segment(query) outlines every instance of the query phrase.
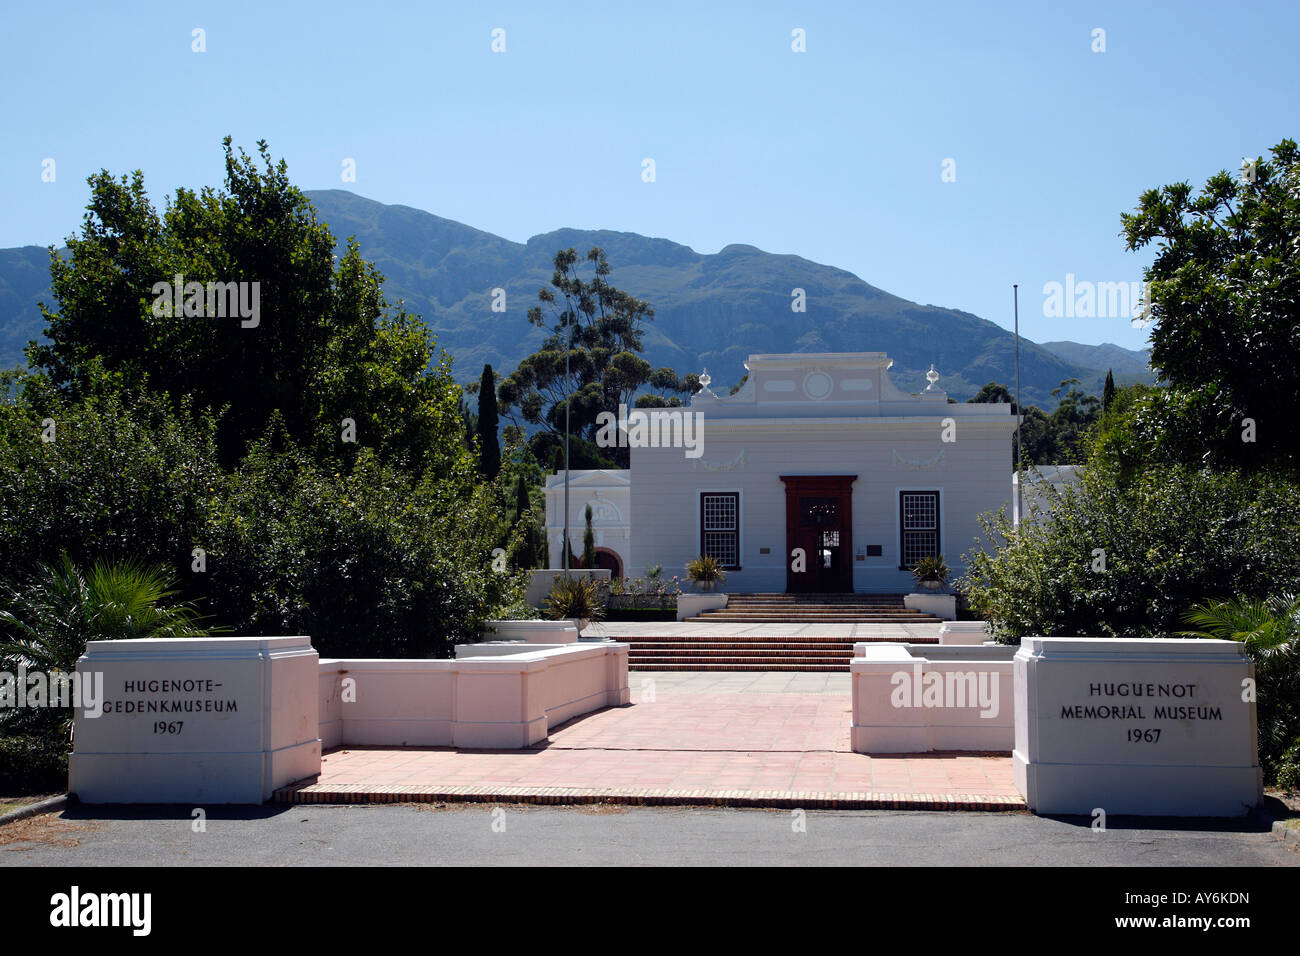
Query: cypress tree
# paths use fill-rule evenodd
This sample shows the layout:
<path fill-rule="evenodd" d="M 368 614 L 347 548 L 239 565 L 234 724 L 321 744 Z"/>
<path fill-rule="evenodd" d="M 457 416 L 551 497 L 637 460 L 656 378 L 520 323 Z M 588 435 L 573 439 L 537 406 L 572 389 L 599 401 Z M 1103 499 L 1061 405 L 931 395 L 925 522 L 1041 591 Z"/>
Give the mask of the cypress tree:
<path fill-rule="evenodd" d="M 483 369 L 478 396 L 478 413 L 477 428 L 480 446 L 480 472 L 490 481 L 497 477 L 501 466 L 501 456 L 498 434 L 499 416 L 494 371 L 489 363 Z"/>
<path fill-rule="evenodd" d="M 539 559 L 539 536 L 536 529 L 536 522 L 530 514 L 531 502 L 524 476 L 521 472 L 518 476 L 516 491 L 516 524 L 522 539 L 522 547 L 517 557 L 517 564 L 521 570 L 528 570 L 536 567 Z"/>
<path fill-rule="evenodd" d="M 585 509 L 585 528 L 583 541 L 584 545 L 582 559 L 582 568 L 589 569 L 595 567 L 595 538 L 593 528 L 593 515 L 591 506 L 588 504 Z"/>
<path fill-rule="evenodd" d="M 1112 370 L 1108 369 L 1103 392 L 1103 413 L 1109 410 L 1115 396 L 1116 390 Z"/>

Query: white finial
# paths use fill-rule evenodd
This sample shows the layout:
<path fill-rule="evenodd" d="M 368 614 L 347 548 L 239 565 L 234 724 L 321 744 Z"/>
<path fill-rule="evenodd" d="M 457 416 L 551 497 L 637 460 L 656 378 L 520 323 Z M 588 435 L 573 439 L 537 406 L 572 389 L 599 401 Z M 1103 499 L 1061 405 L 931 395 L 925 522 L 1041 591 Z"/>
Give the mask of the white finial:
<path fill-rule="evenodd" d="M 940 377 L 940 375 L 932 364 L 925 377 L 929 384 L 927 387 L 926 391 L 933 391 Z"/>
<path fill-rule="evenodd" d="M 707 372 L 707 368 L 705 368 L 698 378 L 699 384 L 701 385 L 702 389 L 707 391 L 712 380 Z"/>

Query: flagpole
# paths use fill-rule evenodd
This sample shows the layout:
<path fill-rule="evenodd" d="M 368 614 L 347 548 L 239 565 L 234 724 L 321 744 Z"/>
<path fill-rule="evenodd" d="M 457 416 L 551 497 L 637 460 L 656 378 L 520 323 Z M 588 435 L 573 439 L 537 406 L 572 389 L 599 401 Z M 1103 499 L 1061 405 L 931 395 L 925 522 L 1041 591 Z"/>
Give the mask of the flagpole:
<path fill-rule="evenodd" d="M 562 545 L 564 577 L 566 582 L 570 579 L 570 557 L 569 530 L 570 494 L 569 488 L 570 454 L 569 442 L 571 385 L 570 374 L 570 358 L 573 342 L 572 326 L 570 328 L 570 334 L 566 356 L 566 374 L 565 381 L 566 389 L 565 412 L 564 457 L 564 528 Z"/>
<path fill-rule="evenodd" d="M 1018 324 L 1018 284 L 1013 284 L 1013 303 L 1015 347 L 1016 417 L 1016 513 L 1019 521 L 1023 519 L 1023 499 L 1022 490 L 1023 476 L 1021 472 L 1022 459 L 1021 423 L 1023 418 L 1022 410 L 1020 382 L 1020 356 Z"/>

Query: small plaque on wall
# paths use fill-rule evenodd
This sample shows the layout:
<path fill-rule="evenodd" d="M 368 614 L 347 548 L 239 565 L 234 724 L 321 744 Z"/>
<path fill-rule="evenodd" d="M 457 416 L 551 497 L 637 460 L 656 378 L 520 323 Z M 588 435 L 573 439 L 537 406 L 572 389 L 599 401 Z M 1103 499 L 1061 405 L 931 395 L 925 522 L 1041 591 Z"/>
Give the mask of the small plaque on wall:
<path fill-rule="evenodd" d="M 762 555 L 767 555 L 771 553 L 771 549 L 768 547 L 761 547 L 758 552 Z"/>

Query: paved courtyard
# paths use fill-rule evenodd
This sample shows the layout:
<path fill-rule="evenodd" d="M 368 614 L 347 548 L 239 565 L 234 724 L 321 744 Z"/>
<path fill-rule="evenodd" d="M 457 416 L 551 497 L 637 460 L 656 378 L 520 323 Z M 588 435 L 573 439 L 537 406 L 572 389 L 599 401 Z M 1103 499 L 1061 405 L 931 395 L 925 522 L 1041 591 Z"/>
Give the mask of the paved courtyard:
<path fill-rule="evenodd" d="M 326 754 L 318 781 L 281 792 L 280 798 L 300 803 L 464 799 L 509 799 L 536 802 L 718 803 L 737 806 L 898 807 L 968 809 L 1019 809 L 1024 803 L 1014 789 L 1010 756 L 955 754 L 865 756 L 850 751 L 850 675 L 839 673 L 637 673 L 631 676 L 632 704 L 585 715 L 555 729 L 545 744 L 524 751 L 469 751 L 446 748 L 341 748 Z"/>

